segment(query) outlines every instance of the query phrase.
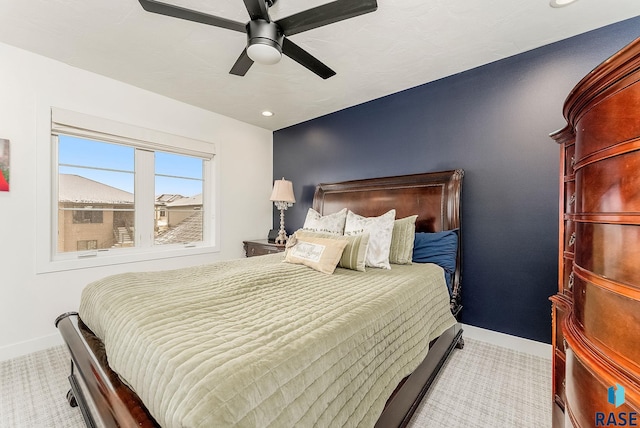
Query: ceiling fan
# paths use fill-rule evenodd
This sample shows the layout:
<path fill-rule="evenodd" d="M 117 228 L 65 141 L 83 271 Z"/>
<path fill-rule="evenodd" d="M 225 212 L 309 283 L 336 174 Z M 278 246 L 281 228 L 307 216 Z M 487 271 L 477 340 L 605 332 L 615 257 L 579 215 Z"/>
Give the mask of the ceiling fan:
<path fill-rule="evenodd" d="M 247 45 L 231 69 L 230 74 L 244 76 L 255 61 L 262 64 L 275 64 L 280 60 L 283 53 L 325 80 L 337 73 L 286 37 L 373 11 L 377 9 L 377 0 L 338 0 L 274 21 L 269 16 L 268 9 L 278 0 L 243 0 L 251 20 L 245 24 L 154 0 L 138 0 L 146 11 L 245 33 L 247 37 Z"/>

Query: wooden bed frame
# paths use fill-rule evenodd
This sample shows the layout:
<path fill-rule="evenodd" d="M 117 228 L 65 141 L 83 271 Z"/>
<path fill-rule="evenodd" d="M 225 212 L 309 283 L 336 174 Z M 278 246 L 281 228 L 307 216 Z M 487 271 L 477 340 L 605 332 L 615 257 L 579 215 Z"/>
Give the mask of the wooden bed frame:
<path fill-rule="evenodd" d="M 378 216 L 392 208 L 396 209 L 396 219 L 418 214 L 416 232 L 433 232 L 458 229 L 459 241 L 456 270 L 452 283 L 451 310 L 457 318 L 460 310 L 462 252 L 460 207 L 462 178 L 464 174 L 461 169 L 439 172 L 351 181 L 318 185 L 314 197 L 313 208 L 322 214 L 330 214 L 346 207 L 363 216 Z M 88 427 L 159 427 L 137 395 L 120 380 L 117 374 L 109 368 L 103 343 L 84 324 L 77 313 L 66 313 L 59 316 L 55 322 L 69 349 L 71 356 L 70 390 L 67 395 L 70 405 L 79 406 Z M 385 409 L 376 423 L 376 428 L 405 427 L 442 366 L 455 347 L 463 348 L 462 330 L 460 324 L 456 324 L 431 343 L 428 355 L 418 368 L 400 383 L 387 402 Z"/>

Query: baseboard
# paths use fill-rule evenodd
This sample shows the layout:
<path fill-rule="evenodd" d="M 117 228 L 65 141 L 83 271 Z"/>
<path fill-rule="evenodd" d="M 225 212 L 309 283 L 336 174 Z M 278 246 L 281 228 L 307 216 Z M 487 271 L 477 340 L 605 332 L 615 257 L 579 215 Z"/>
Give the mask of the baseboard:
<path fill-rule="evenodd" d="M 64 344 L 61 334 L 54 334 L 52 335 L 46 336 L 2 347 L 0 347 L 0 361 L 3 361 L 15 358 Z"/>
<path fill-rule="evenodd" d="M 552 349 L 550 344 L 535 341 L 486 329 L 464 324 L 463 323 L 464 337 L 485 342 L 533 355 L 551 360 L 552 353 Z"/>

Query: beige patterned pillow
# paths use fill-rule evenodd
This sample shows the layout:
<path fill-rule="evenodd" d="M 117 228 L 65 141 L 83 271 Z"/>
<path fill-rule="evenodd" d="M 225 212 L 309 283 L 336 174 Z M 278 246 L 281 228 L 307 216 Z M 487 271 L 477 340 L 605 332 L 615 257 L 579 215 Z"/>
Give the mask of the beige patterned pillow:
<path fill-rule="evenodd" d="M 307 237 L 321 237 L 331 239 L 346 239 L 348 242 L 344 250 L 338 266 L 344 268 L 359 271 L 365 271 L 365 259 L 369 241 L 369 234 L 367 233 L 361 235 L 347 236 L 340 236 L 332 234 L 307 231 L 301 229 L 296 231 L 294 236 L 303 239 Z"/>
<path fill-rule="evenodd" d="M 392 235 L 392 239 L 390 247 L 389 262 L 395 264 L 411 264 L 412 260 L 413 250 L 415 238 L 415 223 L 418 216 L 414 215 L 400 219 L 395 220 Z"/>
<path fill-rule="evenodd" d="M 335 239 L 315 237 L 295 237 L 290 239 L 287 245 L 287 252 L 284 261 L 295 264 L 301 264 L 312 268 L 320 272 L 329 274 L 333 273 L 342 255 L 344 249 L 348 242 L 346 239 Z"/>
<path fill-rule="evenodd" d="M 333 234 L 338 235 L 343 235 L 346 217 L 348 209 L 344 208 L 339 212 L 323 216 L 312 208 L 309 208 L 303 227 L 304 230 L 309 230 L 309 231 Z"/>
<path fill-rule="evenodd" d="M 369 243 L 366 254 L 365 264 L 366 266 L 390 269 L 389 258 L 389 254 L 395 217 L 395 209 L 393 209 L 378 217 L 363 217 L 348 210 L 345 226 L 345 230 L 344 234 L 348 236 L 366 233 L 370 233 Z"/>

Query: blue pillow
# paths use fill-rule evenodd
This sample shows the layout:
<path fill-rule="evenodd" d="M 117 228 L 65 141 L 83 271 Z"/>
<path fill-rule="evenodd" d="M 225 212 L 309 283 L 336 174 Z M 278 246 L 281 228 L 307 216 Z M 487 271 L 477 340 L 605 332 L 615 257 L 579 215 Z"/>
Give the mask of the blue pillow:
<path fill-rule="evenodd" d="M 412 261 L 418 263 L 435 263 L 442 267 L 445 271 L 445 277 L 450 293 L 452 286 L 452 279 L 455 273 L 457 256 L 458 240 L 457 229 L 442 232 L 428 233 L 416 233 L 415 237 Z"/>

